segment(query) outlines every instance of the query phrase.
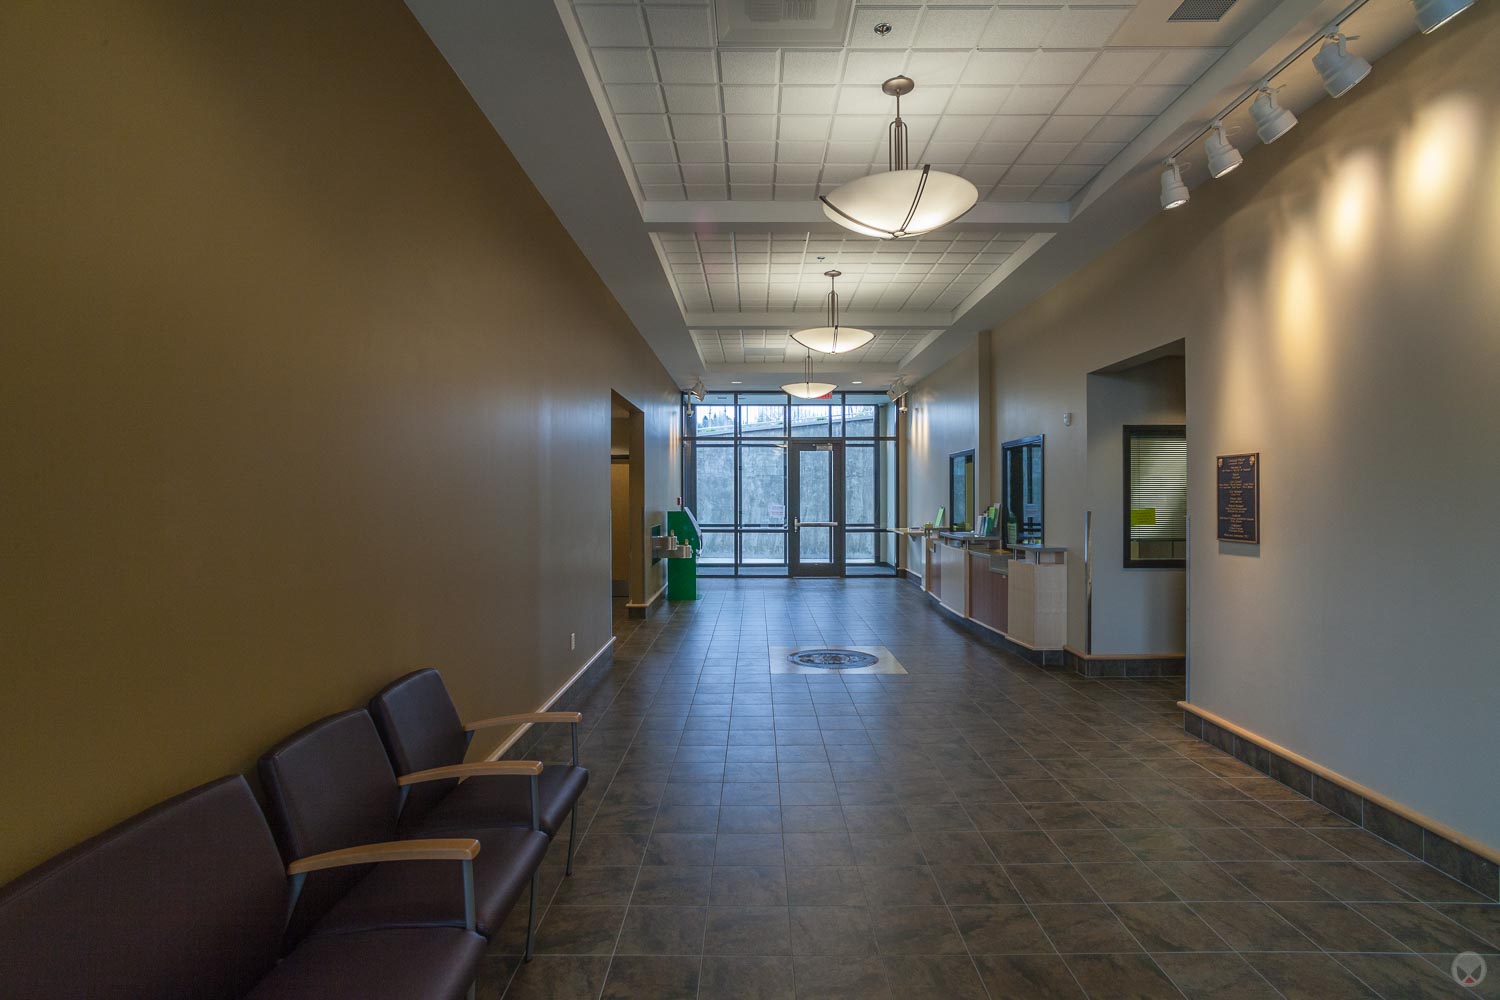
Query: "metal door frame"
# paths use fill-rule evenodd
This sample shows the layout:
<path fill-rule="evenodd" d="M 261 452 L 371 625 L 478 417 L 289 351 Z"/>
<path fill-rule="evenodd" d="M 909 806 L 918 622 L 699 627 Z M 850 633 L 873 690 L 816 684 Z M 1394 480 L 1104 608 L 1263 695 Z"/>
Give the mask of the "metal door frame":
<path fill-rule="evenodd" d="M 809 439 L 788 441 L 788 509 L 789 519 L 788 572 L 791 577 L 839 577 L 846 574 L 844 529 L 845 515 L 844 442 Z M 829 527 L 831 532 L 831 563 L 802 563 L 800 547 L 800 452 L 826 451 L 831 453 L 832 461 L 830 492 L 832 519 L 828 522 L 809 522 L 808 526 Z"/>

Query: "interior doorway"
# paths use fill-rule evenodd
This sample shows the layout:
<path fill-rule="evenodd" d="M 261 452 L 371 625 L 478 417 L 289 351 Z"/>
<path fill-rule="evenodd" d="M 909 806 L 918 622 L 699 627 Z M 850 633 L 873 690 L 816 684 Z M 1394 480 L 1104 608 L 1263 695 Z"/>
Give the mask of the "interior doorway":
<path fill-rule="evenodd" d="M 609 479 L 611 554 L 611 596 L 630 600 L 643 590 L 644 557 L 644 482 L 642 473 L 644 426 L 642 412 L 617 393 L 611 391 L 610 410 Z"/>

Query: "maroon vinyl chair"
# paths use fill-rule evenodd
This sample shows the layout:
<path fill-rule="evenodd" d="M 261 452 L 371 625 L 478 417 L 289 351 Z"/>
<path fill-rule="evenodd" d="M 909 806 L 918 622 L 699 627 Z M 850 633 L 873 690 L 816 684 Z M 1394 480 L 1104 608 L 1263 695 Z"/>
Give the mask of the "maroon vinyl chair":
<path fill-rule="evenodd" d="M 522 776 L 534 802 L 542 764 L 533 761 L 477 762 L 396 777 L 372 720 L 363 708 L 325 717 L 286 739 L 263 755 L 258 766 L 268 802 L 267 814 L 284 858 L 292 862 L 373 842 L 419 842 L 397 827 L 405 788 L 461 777 L 484 781 Z M 474 827 L 442 837 L 473 838 L 480 846 L 468 883 L 438 878 L 414 865 L 380 865 L 309 872 L 293 903 L 289 933 L 294 942 L 313 925 L 326 931 L 361 932 L 378 927 L 451 927 L 455 911 L 471 913 L 477 933 L 493 939 L 524 888 L 530 886 L 525 956 L 529 961 L 533 950 L 538 870 L 549 842 L 533 815 L 527 825 Z"/>
<path fill-rule="evenodd" d="M 284 934 L 293 891 L 270 829 L 244 778 L 232 775 L 172 798 L 69 850 L 0 889 L 0 997 L 57 1000 L 105 1000 L 170 997 L 176 1000 L 459 1000 L 470 992 L 486 946 L 454 893 L 455 906 L 441 926 L 385 928 L 343 934 L 314 924 L 287 950 Z M 474 839 L 367 844 L 352 851 L 306 858 L 290 868 L 292 883 L 311 872 L 342 870 L 381 859 L 424 871 L 426 877 L 465 884 L 481 846 Z"/>
<path fill-rule="evenodd" d="M 388 685 L 371 700 L 369 708 L 397 772 L 404 775 L 461 765 L 475 733 L 483 729 L 524 724 L 566 723 L 571 726 L 571 761 L 566 765 L 548 763 L 537 780 L 538 827 L 554 841 L 565 819 L 569 821 L 566 873 L 571 874 L 577 823 L 576 803 L 588 783 L 588 771 L 578 763 L 578 727 L 583 717 L 577 712 L 552 712 L 509 715 L 463 724 L 438 670 L 426 669 L 407 674 Z M 532 813 L 527 784 L 516 778 L 498 779 L 428 782 L 412 786 L 402 812 L 401 829 L 413 835 L 439 836 L 476 827 L 529 824 Z"/>

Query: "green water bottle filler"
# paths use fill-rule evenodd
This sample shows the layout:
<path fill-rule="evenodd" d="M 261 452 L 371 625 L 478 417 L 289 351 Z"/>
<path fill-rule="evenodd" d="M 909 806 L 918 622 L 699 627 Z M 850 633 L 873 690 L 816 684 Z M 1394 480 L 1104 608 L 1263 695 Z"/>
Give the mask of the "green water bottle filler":
<path fill-rule="evenodd" d="M 667 513 L 668 534 L 675 536 L 679 546 L 690 550 L 691 554 L 668 559 L 667 600 L 698 600 L 697 583 L 697 558 L 702 546 L 702 536 L 697 522 L 691 510 L 684 508 Z"/>

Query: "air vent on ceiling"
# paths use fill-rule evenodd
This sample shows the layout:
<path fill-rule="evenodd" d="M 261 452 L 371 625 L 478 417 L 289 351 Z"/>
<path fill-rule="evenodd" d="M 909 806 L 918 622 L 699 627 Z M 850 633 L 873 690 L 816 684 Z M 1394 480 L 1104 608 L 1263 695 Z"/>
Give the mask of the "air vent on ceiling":
<path fill-rule="evenodd" d="M 721 46 L 842 46 L 848 32 L 853 0 L 714 0 L 719 42 Z"/>
<path fill-rule="evenodd" d="M 1184 0 L 1168 18 L 1168 22 L 1216 22 L 1222 19 L 1232 7 L 1237 0 Z"/>

